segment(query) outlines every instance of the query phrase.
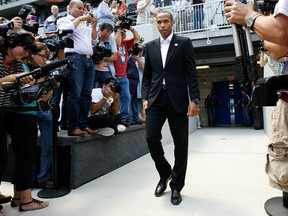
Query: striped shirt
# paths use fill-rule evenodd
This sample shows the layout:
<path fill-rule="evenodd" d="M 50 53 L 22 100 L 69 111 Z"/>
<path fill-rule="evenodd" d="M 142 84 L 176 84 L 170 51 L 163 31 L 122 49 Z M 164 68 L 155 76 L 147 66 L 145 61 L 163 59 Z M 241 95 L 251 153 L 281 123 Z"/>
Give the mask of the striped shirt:
<path fill-rule="evenodd" d="M 0 107 L 8 107 L 12 106 L 12 104 L 10 100 L 10 93 L 6 93 L 2 90 L 4 89 L 0 89 Z M 13 61 L 9 66 L 12 73 L 20 73 L 24 72 L 24 67 L 23 69 L 22 62 L 20 61 Z M 4 63 L 3 55 L 4 54 L 0 53 L 0 78 L 2 78 L 11 74 L 5 66 Z"/>

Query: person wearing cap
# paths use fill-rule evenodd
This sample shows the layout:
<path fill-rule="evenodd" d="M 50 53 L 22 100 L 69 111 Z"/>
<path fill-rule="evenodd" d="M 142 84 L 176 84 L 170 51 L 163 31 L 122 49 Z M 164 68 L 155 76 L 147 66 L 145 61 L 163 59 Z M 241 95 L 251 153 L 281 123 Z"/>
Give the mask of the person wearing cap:
<path fill-rule="evenodd" d="M 7 147 L 6 132 L 10 135 L 12 146 L 15 156 L 15 171 L 12 179 L 12 183 L 14 186 L 14 193 L 13 198 L 10 203 L 11 207 L 19 207 L 19 211 L 27 211 L 41 209 L 49 206 L 48 202 L 34 199 L 31 192 L 32 184 L 32 176 L 34 152 L 37 142 L 37 122 L 36 111 L 33 111 L 34 107 L 34 102 L 25 106 L 16 106 L 17 110 L 9 108 L 13 105 L 10 99 L 10 93 L 7 93 L 0 89 L 0 107 L 7 107 L 4 116 L 4 111 L 0 109 L 0 154 L 1 164 L 7 164 Z M 8 76 L 10 82 L 15 82 L 17 74 L 24 72 L 24 70 L 21 59 L 29 55 L 29 52 L 36 49 L 35 40 L 31 33 L 24 30 L 18 31 L 11 31 L 5 36 L 4 42 L 1 46 L 0 51 L 0 78 L 4 78 Z M 30 75 L 21 79 L 20 81 L 30 85 L 35 84 L 35 81 Z M 3 167 L 1 167 L 0 174 L 1 179 L 3 176 Z"/>

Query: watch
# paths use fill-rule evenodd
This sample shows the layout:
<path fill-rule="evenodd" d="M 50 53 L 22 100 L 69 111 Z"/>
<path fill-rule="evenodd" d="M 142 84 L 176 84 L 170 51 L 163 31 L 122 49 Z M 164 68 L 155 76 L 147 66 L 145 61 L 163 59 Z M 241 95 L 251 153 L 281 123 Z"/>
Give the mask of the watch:
<path fill-rule="evenodd" d="M 199 105 L 200 101 L 199 99 L 193 99 L 192 102 L 193 102 L 197 105 Z"/>
<path fill-rule="evenodd" d="M 255 21 L 257 17 L 261 16 L 261 14 L 257 13 L 255 14 L 248 19 L 247 26 L 251 31 L 254 31 L 253 28 Z"/>

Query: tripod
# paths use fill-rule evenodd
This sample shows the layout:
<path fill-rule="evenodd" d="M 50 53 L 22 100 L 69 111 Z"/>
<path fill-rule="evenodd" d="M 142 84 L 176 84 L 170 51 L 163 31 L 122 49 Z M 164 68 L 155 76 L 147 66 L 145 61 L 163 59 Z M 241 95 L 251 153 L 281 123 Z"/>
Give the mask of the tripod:
<path fill-rule="evenodd" d="M 250 31 L 247 27 L 243 28 L 241 25 L 232 24 L 233 38 L 235 46 L 234 45 L 236 55 L 235 60 L 238 79 L 246 84 L 251 80 L 254 82 L 258 79 L 258 73 L 257 66 L 256 57 L 254 53 L 253 48 Z M 288 216 L 288 193 L 283 191 L 283 197 L 278 197 L 272 198 L 267 201 L 264 206 L 266 213 L 270 216 Z M 254 0 L 254 11 L 258 11 L 257 1 Z M 250 69 L 250 77 L 248 76 L 247 69 L 248 64 Z"/>

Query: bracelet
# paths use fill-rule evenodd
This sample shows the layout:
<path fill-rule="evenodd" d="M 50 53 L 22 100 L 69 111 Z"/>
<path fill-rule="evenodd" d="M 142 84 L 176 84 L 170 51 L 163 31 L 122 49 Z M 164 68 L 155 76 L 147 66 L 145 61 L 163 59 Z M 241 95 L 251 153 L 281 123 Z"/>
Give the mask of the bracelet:
<path fill-rule="evenodd" d="M 9 75 L 9 80 L 10 82 L 14 82 L 14 79 L 12 75 Z"/>
<path fill-rule="evenodd" d="M 109 99 L 107 97 L 103 96 L 103 99 L 107 101 Z"/>

